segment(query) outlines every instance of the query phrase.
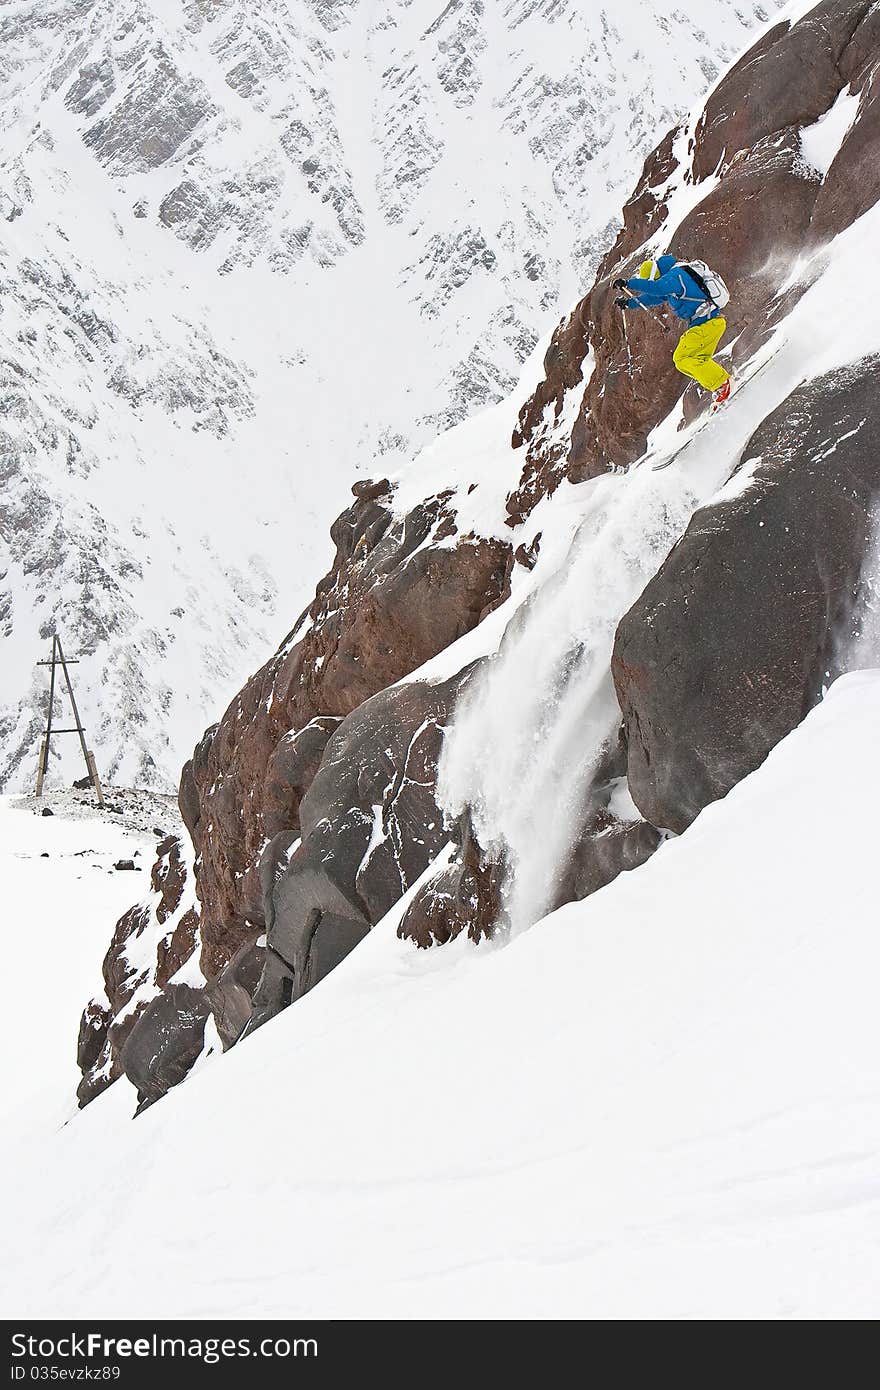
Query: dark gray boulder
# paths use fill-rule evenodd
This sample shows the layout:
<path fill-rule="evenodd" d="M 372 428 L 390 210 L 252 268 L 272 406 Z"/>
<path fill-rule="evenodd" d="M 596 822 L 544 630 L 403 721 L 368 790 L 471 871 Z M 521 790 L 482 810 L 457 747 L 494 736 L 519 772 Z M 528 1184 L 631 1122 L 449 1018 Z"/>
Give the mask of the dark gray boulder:
<path fill-rule="evenodd" d="M 96 1066 L 105 1048 L 109 1025 L 112 1021 L 112 1011 L 102 1006 L 93 999 L 86 1007 L 81 1017 L 77 1046 L 77 1064 L 82 1072 L 86 1073 Z"/>
<path fill-rule="evenodd" d="M 466 811 L 455 828 L 456 848 L 449 862 L 429 877 L 412 899 L 398 926 L 397 937 L 413 941 L 420 949 L 445 944 L 465 932 L 474 943 L 492 936 L 502 918 L 502 901 L 505 866 L 485 854 L 474 833 L 470 816 Z"/>
<path fill-rule="evenodd" d="M 632 870 L 648 860 L 663 839 L 661 833 L 652 825 L 643 820 L 623 821 L 604 810 L 596 816 L 572 852 L 567 871 L 558 891 L 554 906 L 584 899 L 611 883 L 620 873 Z"/>
<path fill-rule="evenodd" d="M 254 994 L 261 975 L 265 958 L 265 947 L 259 944 L 260 936 L 242 945 L 224 969 L 204 988 L 224 1050 L 233 1046 L 242 1035 L 251 1019 Z"/>
<path fill-rule="evenodd" d="M 170 984 L 147 1006 L 129 1033 L 121 1049 L 121 1062 L 123 1070 L 138 1092 L 139 1111 L 160 1098 L 172 1087 L 183 1080 L 202 1051 L 205 1025 L 211 1009 L 204 991 L 185 984 Z"/>
<path fill-rule="evenodd" d="M 800 722 L 840 667 L 841 641 L 849 631 L 866 548 L 874 530 L 880 486 L 880 393 L 877 386 L 879 358 L 873 357 L 800 386 L 760 425 L 743 452 L 744 483 L 696 512 L 682 538 L 618 627 L 611 666 L 627 732 L 629 789 L 641 812 L 655 825 L 681 832 L 708 803 L 722 796 L 763 761 L 770 749 Z"/>
<path fill-rule="evenodd" d="M 292 731 L 280 739 L 268 761 L 264 789 L 263 823 L 266 833 L 271 836 L 289 828 L 295 821 L 302 798 L 318 770 L 328 741 L 341 722 L 339 716 L 321 715 L 311 720 L 304 728 Z"/>
<path fill-rule="evenodd" d="M 300 805 L 301 842 L 297 844 L 290 832 L 279 834 L 268 846 L 261 866 L 268 948 L 263 977 L 255 997 L 252 1029 L 306 992 L 339 963 L 414 883 L 449 838 L 433 796 L 443 729 L 463 675 L 441 685 L 418 682 L 390 687 L 371 698 L 345 719 L 327 743 L 322 761 Z"/>

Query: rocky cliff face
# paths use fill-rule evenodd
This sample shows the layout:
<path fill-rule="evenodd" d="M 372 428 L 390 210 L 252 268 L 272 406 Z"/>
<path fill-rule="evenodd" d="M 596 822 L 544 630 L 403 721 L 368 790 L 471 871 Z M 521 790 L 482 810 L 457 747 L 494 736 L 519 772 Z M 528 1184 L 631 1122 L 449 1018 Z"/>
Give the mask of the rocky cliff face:
<path fill-rule="evenodd" d="M 772 26 L 687 122 L 666 135 L 648 161 L 590 291 L 557 329 L 528 397 L 452 433 L 410 471 L 355 489 L 356 503 L 333 525 L 336 557 L 311 606 L 274 658 L 244 688 L 184 768 L 179 801 L 195 847 L 203 986 L 168 976 L 121 1045 L 113 1042 L 117 1004 L 90 1006 L 83 1023 L 86 1099 L 94 1076 L 126 1070 L 146 1104 L 186 1072 L 208 1019 L 226 1046 L 313 987 L 417 883 L 395 925 L 419 947 L 529 924 L 551 907 L 594 891 L 651 855 L 663 832 L 684 830 L 700 810 L 755 767 L 816 701 L 844 650 L 877 517 L 876 370 L 880 323 L 854 334 L 846 300 L 876 229 L 880 185 L 880 14 L 873 4 L 828 0 L 799 20 Z M 628 316 L 631 368 L 610 281 L 666 248 L 712 261 L 734 290 L 726 341 L 735 370 L 767 356 L 768 366 L 701 435 L 692 431 L 704 403 L 671 366 L 671 342 L 647 316 Z M 656 475 L 644 454 L 674 462 Z M 109 1053 L 93 1056 L 102 1027 Z"/>
<path fill-rule="evenodd" d="M 459 538 L 454 546 L 441 544 L 456 532 L 442 497 L 432 498 L 403 517 L 395 517 L 387 484 L 357 485 L 357 502 L 333 524 L 337 558 L 302 623 L 303 635 L 297 640 L 297 629 L 273 659 L 248 683 L 214 730 L 210 730 L 183 772 L 181 806 L 200 858 L 199 879 L 202 900 L 205 964 L 210 974 L 224 961 L 246 923 L 265 925 L 264 891 L 267 857 L 286 853 L 300 832 L 301 807 L 315 776 L 338 748 L 355 715 L 370 698 L 411 673 L 475 625 L 486 610 L 505 598 L 511 561 L 510 546 L 493 539 Z M 367 802 L 368 820 L 372 823 L 372 802 Z M 376 787 L 377 805 L 385 805 Z"/>

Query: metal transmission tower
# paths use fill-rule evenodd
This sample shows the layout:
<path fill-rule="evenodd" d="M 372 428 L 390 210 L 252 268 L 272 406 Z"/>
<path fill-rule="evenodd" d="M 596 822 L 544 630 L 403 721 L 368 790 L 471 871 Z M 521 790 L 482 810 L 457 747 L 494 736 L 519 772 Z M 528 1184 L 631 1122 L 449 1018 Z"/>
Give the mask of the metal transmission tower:
<path fill-rule="evenodd" d="M 65 658 L 60 637 L 56 634 L 52 640 L 51 659 L 36 664 L 51 667 L 47 722 L 41 746 L 36 785 L 36 797 L 42 796 L 44 778 L 48 770 L 50 742 L 53 735 L 76 733 L 79 737 L 89 779 L 95 791 L 98 805 L 103 807 L 104 799 L 94 755 L 87 747 L 84 728 L 81 722 L 68 669 L 69 664 L 79 664 L 75 657 L 68 662 Z M 59 667 L 63 675 L 73 714 L 74 726 L 67 728 L 53 728 L 56 674 Z"/>

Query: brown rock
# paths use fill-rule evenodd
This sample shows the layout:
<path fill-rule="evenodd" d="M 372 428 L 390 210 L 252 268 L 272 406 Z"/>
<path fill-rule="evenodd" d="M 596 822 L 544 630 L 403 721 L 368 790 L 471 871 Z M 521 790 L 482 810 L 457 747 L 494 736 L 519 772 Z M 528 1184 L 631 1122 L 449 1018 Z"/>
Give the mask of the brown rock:
<path fill-rule="evenodd" d="M 858 32 L 870 30 L 875 57 L 875 65 L 869 70 L 861 69 L 853 79 L 861 94 L 858 114 L 819 190 L 811 225 L 812 240 L 818 244 L 824 243 L 847 227 L 880 199 L 880 68 L 876 64 L 876 53 L 880 42 L 880 11 L 874 11 Z M 853 54 L 853 66 L 859 67 Z"/>
<path fill-rule="evenodd" d="M 76 1095 L 79 1108 L 83 1108 L 101 1094 L 123 1074 L 118 1058 L 111 1048 L 109 1039 L 105 1039 L 103 1046 L 91 1065 L 84 1073 L 76 1091 Z"/>
<path fill-rule="evenodd" d="M 154 892 L 160 894 L 160 901 L 156 911 L 157 920 L 161 925 L 176 912 L 182 898 L 186 880 L 186 868 L 180 840 L 175 836 L 171 835 L 164 838 L 156 847 L 157 858 L 151 871 L 151 885 Z"/>
<path fill-rule="evenodd" d="M 353 495 L 357 498 L 369 501 L 381 498 L 390 498 L 392 494 L 392 488 L 387 478 L 376 481 L 372 480 L 359 480 L 353 484 L 351 490 Z"/>
<path fill-rule="evenodd" d="M 105 1046 L 108 1028 L 112 1018 L 111 1011 L 96 1000 L 92 1000 L 86 1007 L 81 1018 L 77 1048 L 77 1064 L 82 1072 L 86 1072 L 93 1068 L 101 1055 Z"/>
<path fill-rule="evenodd" d="M 515 562 L 530 571 L 535 567 L 539 556 L 542 533 L 538 532 L 528 544 L 522 543 L 518 546 L 514 554 Z"/>
<path fill-rule="evenodd" d="M 793 26 L 783 22 L 768 32 L 731 70 L 709 98 L 698 128 L 694 168 L 696 180 L 705 179 L 724 162 L 728 165 L 739 151 L 756 149 L 764 139 L 778 132 L 811 123 L 831 107 L 841 87 L 840 61 L 855 32 L 871 8 L 871 0 L 826 0 Z"/>
<path fill-rule="evenodd" d="M 554 908 L 586 898 L 612 882 L 620 873 L 634 869 L 651 857 L 662 840 L 662 835 L 654 826 L 643 820 L 623 821 L 604 810 L 597 813 L 573 850 L 568 870 L 553 903 Z"/>
<path fill-rule="evenodd" d="M 300 804 L 318 769 L 328 741 L 341 722 L 340 716 L 320 716 L 310 721 L 303 729 L 292 731 L 281 738 L 269 758 L 264 789 L 263 823 L 267 835 L 272 836 L 298 823 Z"/>
<path fill-rule="evenodd" d="M 199 916 L 195 909 L 191 909 L 182 915 L 170 937 L 160 939 L 157 949 L 157 958 L 155 974 L 155 983 L 163 988 L 190 958 L 196 948 L 198 940 Z"/>
<path fill-rule="evenodd" d="M 718 172 L 720 182 L 677 230 L 667 250 L 676 256 L 704 255 L 733 287 L 726 342 L 737 340 L 734 362 L 748 358 L 780 317 L 791 309 L 797 290 L 783 301 L 776 299 L 780 270 L 810 242 L 833 235 L 876 201 L 880 190 L 880 162 L 876 158 L 876 13 L 866 0 L 827 0 L 792 28 L 783 22 L 763 37 L 713 91 L 697 129 L 693 152 L 693 180 L 698 183 Z M 660 235 L 667 211 L 660 195 L 673 170 L 674 130 L 648 159 L 635 193 L 624 210 L 624 228 L 601 266 L 594 287 L 556 332 L 545 360 L 545 378 L 522 410 L 513 445 L 526 447 L 520 482 L 507 501 L 510 525 L 519 526 L 543 497 L 551 494 L 564 478 L 580 483 L 613 468 L 624 468 L 644 452 L 648 434 L 669 412 L 687 385 L 671 364 L 672 349 L 685 324 L 671 318 L 668 336 L 650 316 L 631 312 L 625 316 L 634 368 L 630 376 L 621 311 L 614 306 L 613 278 L 633 275 L 647 239 Z M 799 129 L 827 111 L 850 79 L 863 91 L 863 112 L 824 187 L 806 170 L 800 157 Z M 558 439 L 552 430 L 567 392 L 579 386 L 587 350 L 592 347 L 596 362 L 569 442 Z M 687 419 L 704 406 L 704 397 L 691 386 L 684 401 Z"/>
<path fill-rule="evenodd" d="M 117 922 L 113 937 L 103 962 L 103 975 L 105 988 L 113 1016 L 120 1012 L 134 992 L 140 979 L 128 961 L 126 949 L 130 938 L 136 938 L 149 928 L 151 920 L 148 909 L 142 906 L 135 906 L 128 910 Z"/>
<path fill-rule="evenodd" d="M 132 1007 L 132 1000 L 140 987 L 149 983 L 163 990 L 197 947 L 199 919 L 195 908 L 181 914 L 171 932 L 161 930 L 180 909 L 187 881 L 187 870 L 182 843 L 176 836 L 166 836 L 157 847 L 158 856 L 151 871 L 151 888 L 160 897 L 153 913 L 151 904 L 135 905 L 119 919 L 103 963 L 106 1001 L 93 1000 L 86 1008 L 81 1021 L 77 1061 L 84 1074 L 77 1093 L 81 1105 L 85 1105 L 123 1073 L 122 1051 L 131 1032 L 146 1009 L 146 999 Z M 152 962 L 141 945 L 131 948 L 146 931 L 155 946 Z M 131 956 L 147 962 L 136 969 L 131 962 Z"/>

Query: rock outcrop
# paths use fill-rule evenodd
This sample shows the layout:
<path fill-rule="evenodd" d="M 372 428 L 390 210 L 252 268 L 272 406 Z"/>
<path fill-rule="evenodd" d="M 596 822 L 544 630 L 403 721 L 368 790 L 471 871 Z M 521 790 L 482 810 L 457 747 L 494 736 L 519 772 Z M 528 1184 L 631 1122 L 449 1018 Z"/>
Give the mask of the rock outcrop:
<path fill-rule="evenodd" d="M 81 1018 L 76 1059 L 83 1074 L 77 1093 L 81 1105 L 87 1104 L 122 1074 L 128 1074 L 140 1091 L 140 1082 L 124 1059 L 149 1056 L 154 1032 L 147 1016 L 157 997 L 172 988 L 175 978 L 198 958 L 199 924 L 192 859 L 181 839 L 171 834 L 157 845 L 157 858 L 151 873 L 151 896 L 120 917 L 103 963 L 104 998 L 90 1000 Z M 177 1077 L 180 1070 L 172 1032 L 166 1027 L 162 1061 L 157 1059 L 152 1071 L 150 1093 L 155 1099 L 160 1078 L 167 1073 Z M 142 1067 L 138 1063 L 136 1076 L 141 1079 Z"/>
<path fill-rule="evenodd" d="M 202 969 L 211 979 L 237 951 L 243 935 L 266 924 L 261 866 L 265 844 L 278 835 L 299 836 L 301 803 L 341 720 L 374 695 L 408 675 L 478 623 L 482 615 L 507 594 L 512 559 L 510 546 L 498 541 L 455 536 L 455 522 L 445 509 L 443 496 L 430 499 L 403 517 L 396 516 L 388 483 L 356 484 L 356 501 L 332 526 L 336 555 L 333 568 L 319 586 L 314 603 L 273 659 L 253 677 L 198 748 L 182 775 L 180 807 L 200 857 L 198 881 L 202 915 Z"/>
<path fill-rule="evenodd" d="M 512 391 L 574 265 L 578 285 L 590 279 L 635 167 L 653 143 L 656 119 L 685 110 L 778 0 L 682 0 L 672 27 L 665 0 L 644 0 L 637 34 L 608 25 L 602 8 L 572 0 L 521 0 L 499 6 L 480 0 L 166 0 L 20 0 L 0 6 L 0 298 L 3 308 L 0 414 L 4 556 L 0 569 L 0 633 L 15 635 L 6 645 L 0 701 L 0 790 L 24 788 L 40 731 L 31 654 L 51 612 L 70 649 L 90 656 L 79 699 L 103 776 L 116 784 L 167 790 L 179 777 L 180 730 L 211 723 L 246 674 L 260 667 L 326 567 L 325 530 L 352 479 L 397 468 L 440 432 Z M 155 584 L 159 551 L 173 582 Z M 468 119 L 481 139 L 461 139 Z"/>
<path fill-rule="evenodd" d="M 176 961 L 194 923 L 188 916 L 160 941 L 146 976 L 131 971 L 128 943 L 166 924 L 164 907 L 136 906 L 120 921 L 105 966 L 108 1005 L 93 1000 L 83 1018 L 79 1059 L 85 1075 L 78 1094 L 84 1104 L 124 1071 L 145 1104 L 179 1080 L 199 1054 L 206 1016 L 211 1012 L 224 1048 L 306 991 L 338 963 L 422 873 L 447 837 L 432 797 L 441 733 L 459 678 L 442 685 L 396 684 L 473 627 L 508 594 L 513 550 L 507 542 L 459 534 L 445 496 L 432 497 L 402 517 L 394 513 L 391 488 L 382 481 L 354 485 L 355 503 L 334 522 L 335 562 L 293 632 L 199 744 L 182 773 L 178 803 L 197 856 L 200 984 L 176 980 L 164 961 Z M 152 885 L 170 892 L 178 859 L 164 846 Z M 180 1007 L 180 1049 L 175 1048 L 174 1009 Z"/>
<path fill-rule="evenodd" d="M 410 940 L 422 948 L 445 944 L 465 932 L 473 942 L 492 936 L 502 915 L 504 867 L 485 855 L 473 833 L 469 818 L 465 815 L 457 829 L 456 851 L 448 864 L 443 865 L 422 887 L 409 905 L 400 922 L 397 933 L 400 938 Z"/>

